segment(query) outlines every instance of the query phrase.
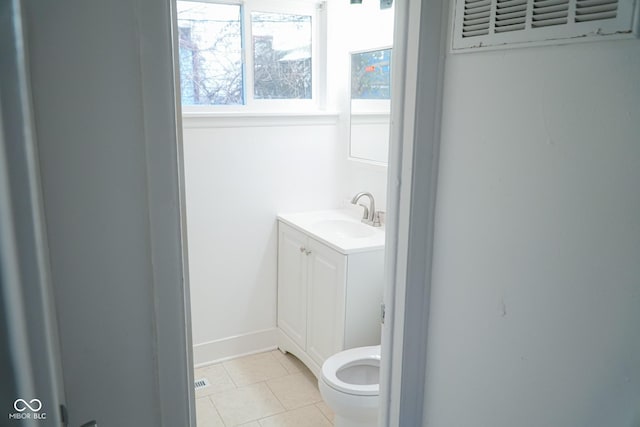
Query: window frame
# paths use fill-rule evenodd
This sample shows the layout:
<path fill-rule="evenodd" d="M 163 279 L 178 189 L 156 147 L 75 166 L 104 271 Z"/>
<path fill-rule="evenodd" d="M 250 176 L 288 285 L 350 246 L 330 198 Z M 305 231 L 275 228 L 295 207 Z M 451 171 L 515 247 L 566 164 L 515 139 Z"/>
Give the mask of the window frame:
<path fill-rule="evenodd" d="M 232 105 L 181 105 L 183 113 L 192 114 L 241 113 L 269 113 L 295 111 L 311 112 L 323 110 L 325 105 L 326 72 L 322 64 L 326 63 L 326 44 L 321 40 L 321 36 L 325 31 L 326 21 L 325 4 L 324 0 L 179 0 L 187 2 L 235 5 L 240 5 L 242 52 L 243 95 L 244 104 Z M 251 18 L 251 12 L 291 14 L 311 16 L 311 62 L 312 84 L 311 99 L 256 99 L 254 85 L 254 57 Z"/>

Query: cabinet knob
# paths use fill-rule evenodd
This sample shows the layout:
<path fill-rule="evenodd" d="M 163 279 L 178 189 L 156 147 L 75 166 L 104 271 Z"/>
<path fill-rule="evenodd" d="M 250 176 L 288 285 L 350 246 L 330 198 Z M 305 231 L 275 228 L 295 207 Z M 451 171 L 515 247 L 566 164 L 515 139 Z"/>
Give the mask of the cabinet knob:
<path fill-rule="evenodd" d="M 302 247 L 300 247 L 300 252 L 302 253 L 306 251 L 306 248 Z"/>

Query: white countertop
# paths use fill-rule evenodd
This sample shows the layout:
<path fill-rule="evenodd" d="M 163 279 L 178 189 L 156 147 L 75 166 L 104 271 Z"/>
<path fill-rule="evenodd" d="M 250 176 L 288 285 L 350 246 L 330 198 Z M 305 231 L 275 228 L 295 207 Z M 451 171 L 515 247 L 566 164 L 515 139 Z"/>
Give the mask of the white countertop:
<path fill-rule="evenodd" d="M 384 248 L 385 240 L 385 232 L 384 227 L 375 227 L 361 223 L 361 216 L 348 209 L 342 210 L 330 210 L 296 213 L 284 213 L 277 215 L 279 220 L 344 254 L 380 250 Z"/>

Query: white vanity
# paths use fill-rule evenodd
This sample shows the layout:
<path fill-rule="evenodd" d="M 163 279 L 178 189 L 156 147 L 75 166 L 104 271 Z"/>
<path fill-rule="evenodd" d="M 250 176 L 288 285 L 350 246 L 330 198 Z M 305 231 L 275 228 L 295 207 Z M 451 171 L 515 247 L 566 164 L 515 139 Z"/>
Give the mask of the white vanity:
<path fill-rule="evenodd" d="M 278 298 L 277 319 L 279 334 L 279 349 L 296 355 L 317 377 L 325 359 L 337 352 L 349 348 L 379 344 L 381 328 L 380 319 L 380 307 L 382 299 L 384 260 L 384 228 L 362 224 L 352 211 L 336 210 L 278 215 Z"/>

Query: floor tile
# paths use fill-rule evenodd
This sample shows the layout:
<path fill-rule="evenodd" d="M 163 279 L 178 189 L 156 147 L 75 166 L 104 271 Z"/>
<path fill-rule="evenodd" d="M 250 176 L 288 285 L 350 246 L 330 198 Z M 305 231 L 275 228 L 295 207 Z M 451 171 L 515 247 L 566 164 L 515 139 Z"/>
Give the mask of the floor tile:
<path fill-rule="evenodd" d="M 267 386 L 266 383 L 262 382 L 215 394 L 210 397 L 218 411 L 226 426 L 234 426 L 261 418 L 276 414 L 284 411 L 284 407 L 280 403 L 276 397 Z"/>
<path fill-rule="evenodd" d="M 329 427 L 333 425 L 324 417 L 317 407 L 311 405 L 259 420 L 260 427 Z"/>
<path fill-rule="evenodd" d="M 197 379 L 203 376 L 203 373 L 206 368 L 205 367 L 202 367 L 198 368 L 194 368 L 194 378 Z"/>
<path fill-rule="evenodd" d="M 303 374 L 312 382 L 317 386 L 318 381 L 315 375 L 305 366 L 303 366 L 300 372 Z"/>
<path fill-rule="evenodd" d="M 197 427 L 225 427 L 223 422 L 213 404 L 208 397 L 196 399 L 196 413 Z"/>
<path fill-rule="evenodd" d="M 334 422 L 335 415 L 332 409 L 323 401 L 321 402 L 315 404 L 315 405 L 329 421 Z"/>
<path fill-rule="evenodd" d="M 296 357 L 290 353 L 283 353 L 279 350 L 275 350 L 271 352 L 277 360 L 281 363 L 288 373 L 294 373 L 299 372 L 304 369 L 307 369 L 305 365 Z"/>
<path fill-rule="evenodd" d="M 223 365 L 237 386 L 247 385 L 286 375 L 288 374 L 285 368 L 279 363 L 271 352 L 266 352 L 239 358 L 224 362 Z"/>
<path fill-rule="evenodd" d="M 203 368 L 199 368 L 195 373 L 195 380 L 206 377 L 210 384 L 209 386 L 196 390 L 196 398 L 208 396 L 220 392 L 236 388 L 236 386 L 222 364 L 216 364 Z"/>
<path fill-rule="evenodd" d="M 268 380 L 267 384 L 285 408 L 289 410 L 323 401 L 318 390 L 317 384 L 302 372 Z"/>

